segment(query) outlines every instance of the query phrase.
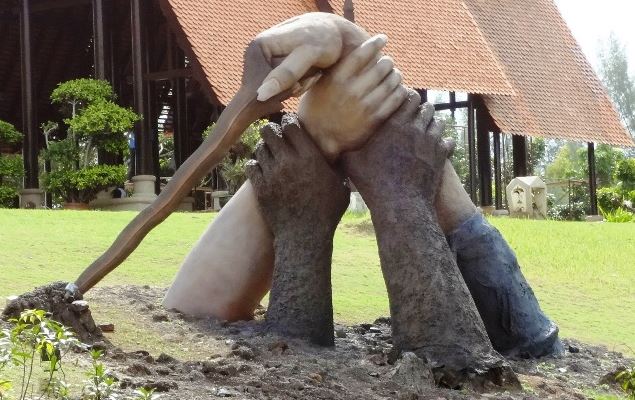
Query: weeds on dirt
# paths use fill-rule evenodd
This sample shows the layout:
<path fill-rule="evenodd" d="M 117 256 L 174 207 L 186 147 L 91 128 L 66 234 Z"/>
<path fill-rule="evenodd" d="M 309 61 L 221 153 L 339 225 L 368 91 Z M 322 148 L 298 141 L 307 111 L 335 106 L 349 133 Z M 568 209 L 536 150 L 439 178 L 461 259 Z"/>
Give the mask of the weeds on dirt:
<path fill-rule="evenodd" d="M 69 387 L 64 380 L 63 360 L 71 349 L 86 350 L 86 346 L 78 340 L 68 328 L 50 318 L 45 310 L 24 310 L 19 318 L 9 320 L 13 328 L 0 330 L 0 400 L 14 400 L 8 394 L 15 386 L 16 400 L 50 399 L 61 400 L 155 400 L 159 398 L 152 389 L 138 389 L 135 397 L 124 397 L 115 378 L 111 375 L 102 362 L 103 352 L 98 350 L 91 350 L 92 369 L 87 372 L 87 378 L 80 397 L 73 397 Z M 46 376 L 41 386 L 40 393 L 34 396 L 34 374 L 38 364 Z M 3 372 L 10 367 L 18 368 L 20 377 L 16 383 L 3 378 Z"/>
<path fill-rule="evenodd" d="M 619 373 L 615 378 L 617 383 L 619 383 L 621 388 L 625 391 L 629 399 L 635 400 L 635 366 L 625 370 Z"/>

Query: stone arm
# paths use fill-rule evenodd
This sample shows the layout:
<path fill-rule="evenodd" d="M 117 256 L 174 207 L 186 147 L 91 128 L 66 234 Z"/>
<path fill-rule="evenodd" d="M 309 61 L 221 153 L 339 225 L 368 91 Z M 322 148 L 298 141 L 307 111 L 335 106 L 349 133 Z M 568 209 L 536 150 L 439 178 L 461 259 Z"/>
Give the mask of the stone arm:
<path fill-rule="evenodd" d="M 493 350 L 483 324 L 438 222 L 433 203 L 450 149 L 441 139 L 442 127 L 433 120 L 434 108 L 431 104 L 420 105 L 420 96 L 410 90 L 409 97 L 399 110 L 375 133 L 361 150 L 343 154 L 343 166 L 367 203 L 376 232 L 381 265 L 388 292 L 395 347 L 401 351 L 412 351 L 436 367 L 438 381 L 451 387 L 475 372 L 502 380 L 510 379 L 506 384 L 517 384 L 515 377 L 500 355 Z"/>
<path fill-rule="evenodd" d="M 446 237 L 450 246 L 456 254 L 458 266 L 475 302 L 494 348 L 502 354 L 509 357 L 535 358 L 548 355 L 557 355 L 562 352 L 562 345 L 558 337 L 558 327 L 542 311 L 532 289 L 522 274 L 515 254 L 498 230 L 487 222 L 479 212 L 465 221 Z"/>
<path fill-rule="evenodd" d="M 331 285 L 331 263 L 334 231 L 348 205 L 350 192 L 344 184 L 344 178 L 331 168 L 319 149 L 301 126 L 296 116 L 288 115 L 283 118 L 282 127 L 272 123 L 262 129 L 263 141 L 256 150 L 257 161 L 252 161 L 246 170 L 253 184 L 263 216 L 274 236 L 274 265 L 272 285 L 266 319 L 268 328 L 282 335 L 305 338 L 319 345 L 334 345 Z"/>

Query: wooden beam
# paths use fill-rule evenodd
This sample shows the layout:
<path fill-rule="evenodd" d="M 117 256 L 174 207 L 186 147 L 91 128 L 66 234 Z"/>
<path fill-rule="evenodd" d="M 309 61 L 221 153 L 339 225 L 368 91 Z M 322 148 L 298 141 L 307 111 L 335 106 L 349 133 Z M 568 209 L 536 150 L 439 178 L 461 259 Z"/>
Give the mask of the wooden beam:
<path fill-rule="evenodd" d="M 92 0 L 93 24 L 94 75 L 96 79 L 100 79 L 110 81 L 110 60 L 108 59 L 110 54 L 109 47 L 110 42 L 108 28 L 110 24 L 108 12 L 105 7 L 104 0 Z"/>
<path fill-rule="evenodd" d="M 467 102 L 468 114 L 468 144 L 469 178 L 469 190 L 472 201 L 477 205 L 477 177 L 476 154 L 476 150 L 475 113 L 474 96 L 469 93 Z"/>
<path fill-rule="evenodd" d="M 36 111 L 36 103 L 33 73 L 32 46 L 32 27 L 31 0 L 21 0 L 20 17 L 20 32 L 22 92 L 22 130 L 24 134 L 23 145 L 23 156 L 25 172 L 24 183 L 24 189 L 35 189 L 39 187 L 38 155 L 39 150 L 38 141 L 38 135 Z"/>
<path fill-rule="evenodd" d="M 588 148 L 587 155 L 588 160 L 589 182 L 590 204 L 590 215 L 598 215 L 597 192 L 596 160 L 595 159 L 595 147 L 593 142 L 588 142 Z"/>
<path fill-rule="evenodd" d="M 146 73 L 143 77 L 145 81 L 164 81 L 182 78 L 192 78 L 193 75 L 191 67 L 185 67 L 183 68 L 179 68 L 156 72 Z"/>
<path fill-rule="evenodd" d="M 512 135 L 513 162 L 514 177 L 527 176 L 527 144 L 526 137 L 521 135 Z"/>
<path fill-rule="evenodd" d="M 501 133 L 499 129 L 494 129 L 493 138 L 494 165 L 494 175 L 495 197 L 495 205 L 496 209 L 502 209 L 502 193 L 503 189 L 501 179 L 502 178 L 501 171 Z"/>
<path fill-rule="evenodd" d="M 334 11 L 328 0 L 315 0 L 316 7 L 317 7 L 319 12 L 333 13 Z"/>
<path fill-rule="evenodd" d="M 30 5 L 31 14 L 38 13 L 47 12 L 52 10 L 65 8 L 86 5 L 90 4 L 90 0 L 42 0 Z M 0 18 L 4 18 L 10 15 L 15 16 L 20 15 L 22 11 L 20 6 L 12 8 L 9 8 L 0 13 Z"/>
<path fill-rule="evenodd" d="M 463 108 L 468 108 L 469 104 L 469 101 L 458 101 L 460 102 L 448 103 L 441 103 L 435 104 L 435 109 L 436 111 L 449 110 Z"/>
<path fill-rule="evenodd" d="M 344 18 L 354 23 L 355 21 L 355 16 L 353 0 L 345 0 L 343 8 Z"/>
<path fill-rule="evenodd" d="M 489 135 L 490 127 L 490 116 L 488 111 L 484 106 L 483 102 L 479 102 L 477 109 L 477 118 L 476 122 L 477 128 L 477 142 L 478 164 L 479 187 L 480 193 L 480 205 L 486 207 L 492 205 L 492 176 L 491 169 L 490 146 L 490 139 Z"/>
<path fill-rule="evenodd" d="M 148 124 L 147 120 L 152 118 L 148 105 L 148 97 L 147 88 L 143 79 L 143 75 L 147 68 L 146 59 L 144 34 L 143 29 L 144 9 L 143 4 L 144 0 L 131 0 L 130 4 L 131 8 L 132 63 L 133 81 L 134 107 L 135 111 L 142 116 L 142 120 L 135 123 L 135 175 L 154 175 L 152 132 L 148 128 Z"/>

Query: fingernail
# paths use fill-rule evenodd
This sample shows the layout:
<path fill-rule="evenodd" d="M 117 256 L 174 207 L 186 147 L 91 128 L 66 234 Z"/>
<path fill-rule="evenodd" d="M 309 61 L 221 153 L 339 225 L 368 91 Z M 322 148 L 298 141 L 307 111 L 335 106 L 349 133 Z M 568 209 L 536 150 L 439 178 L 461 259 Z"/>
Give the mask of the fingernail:
<path fill-rule="evenodd" d="M 280 84 L 276 78 L 272 78 L 265 81 L 257 90 L 257 95 L 258 93 L 257 100 L 260 101 L 265 101 L 278 94 L 281 92 Z"/>
<path fill-rule="evenodd" d="M 388 39 L 387 35 L 383 34 L 378 34 L 375 40 L 381 44 L 382 46 L 387 44 Z"/>

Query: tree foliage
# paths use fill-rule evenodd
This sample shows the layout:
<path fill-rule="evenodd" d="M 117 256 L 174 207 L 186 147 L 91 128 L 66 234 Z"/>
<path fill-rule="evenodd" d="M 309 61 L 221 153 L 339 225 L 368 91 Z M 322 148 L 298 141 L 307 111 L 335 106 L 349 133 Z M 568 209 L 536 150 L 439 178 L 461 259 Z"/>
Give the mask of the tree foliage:
<path fill-rule="evenodd" d="M 50 192 L 67 202 L 88 202 L 95 198 L 98 192 L 109 187 L 122 184 L 126 177 L 126 165 L 108 166 L 97 165 L 97 150 L 103 150 L 114 155 L 123 155 L 128 149 L 126 134 L 140 117 L 132 111 L 114 103 L 115 94 L 109 84 L 105 81 L 89 79 L 77 79 L 60 84 L 51 95 L 52 104 L 62 104 L 62 112 L 67 117 L 64 121 L 66 129 L 59 129 L 53 122 L 43 125 L 46 142 L 46 149 L 43 153 L 44 158 L 51 163 L 52 171 L 43 176 L 44 187 Z"/>
<path fill-rule="evenodd" d="M 600 51 L 599 57 L 600 61 L 600 73 L 602 80 L 606 87 L 610 96 L 614 103 L 625 125 L 630 131 L 632 135 L 635 135 L 635 78 L 629 75 L 629 70 L 627 54 L 625 49 L 616 36 L 612 33 Z"/>
<path fill-rule="evenodd" d="M 21 155 L 15 154 L 0 154 L 0 208 L 14 207 L 17 206 L 17 202 L 19 191 L 22 186 L 22 181 L 24 174 L 23 160 Z M 14 126 L 4 121 L 0 121 L 0 143 L 12 145 L 21 143 L 23 135 Z"/>
<path fill-rule="evenodd" d="M 5 121 L 0 120 L 0 143 L 3 143 L 12 145 L 21 143 L 23 137 L 22 133 L 17 130 L 13 125 Z"/>

